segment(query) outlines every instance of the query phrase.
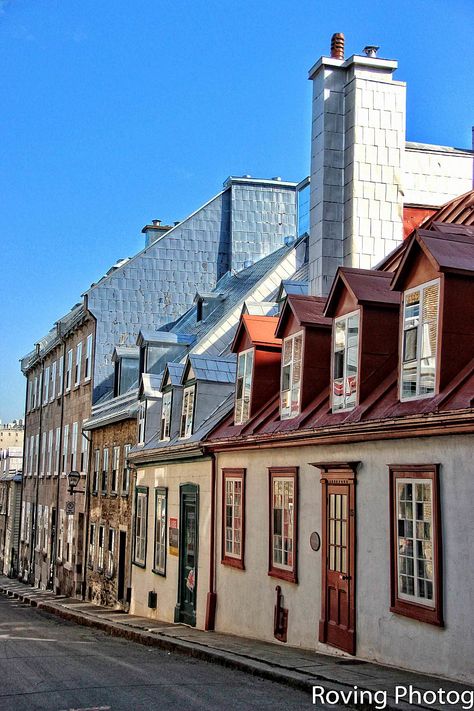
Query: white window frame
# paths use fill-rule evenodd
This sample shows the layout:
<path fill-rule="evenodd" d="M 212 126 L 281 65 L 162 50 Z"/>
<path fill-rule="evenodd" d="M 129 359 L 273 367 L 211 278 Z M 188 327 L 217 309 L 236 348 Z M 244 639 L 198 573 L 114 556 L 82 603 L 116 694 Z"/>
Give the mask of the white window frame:
<path fill-rule="evenodd" d="M 47 547 L 49 536 L 49 507 L 44 505 L 43 512 L 43 530 L 42 549 L 45 554 L 47 551 Z"/>
<path fill-rule="evenodd" d="M 81 340 L 76 346 L 76 352 L 75 375 L 75 386 L 79 386 L 81 379 L 81 375 L 82 355 L 82 351 L 83 345 Z"/>
<path fill-rule="evenodd" d="M 59 359 L 58 372 L 58 394 L 57 392 L 58 397 L 63 394 L 63 389 L 64 359 L 64 355 L 61 355 Z"/>
<path fill-rule="evenodd" d="M 81 460 L 80 469 L 81 473 L 85 473 L 88 469 L 88 460 L 89 442 L 88 438 L 84 432 L 82 432 L 81 443 Z"/>
<path fill-rule="evenodd" d="M 92 353 L 93 335 L 89 334 L 86 339 L 85 367 L 85 374 L 84 381 L 86 382 L 91 379 L 92 365 Z"/>
<path fill-rule="evenodd" d="M 134 536 L 134 543 L 133 560 L 134 564 L 142 567 L 146 567 L 147 528 L 148 496 L 148 487 L 136 487 L 135 515 Z"/>
<path fill-rule="evenodd" d="M 360 309 L 356 310 L 334 319 L 333 324 L 331 367 L 331 406 L 332 412 L 347 412 L 353 410 L 358 404 L 360 381 L 360 338 L 361 316 Z M 348 351 L 350 347 L 348 339 L 348 323 L 350 318 L 357 317 L 357 363 L 356 382 L 355 399 L 354 403 L 347 403 L 347 399 L 352 395 L 352 392 L 346 392 L 346 382 L 350 376 L 347 375 L 348 369 Z M 342 407 L 335 407 L 334 398 L 335 377 L 334 376 L 335 362 L 336 352 L 336 334 L 337 324 L 345 322 L 345 339 L 342 382 L 343 390 L 344 403 Z"/>
<path fill-rule="evenodd" d="M 183 392 L 182 409 L 180 425 L 180 434 L 179 436 L 182 440 L 191 437 L 193 429 L 194 410 L 196 385 L 192 384 L 184 388 Z"/>
<path fill-rule="evenodd" d="M 245 512 L 244 508 L 245 504 L 245 470 L 240 470 L 239 473 L 235 473 L 223 470 L 223 494 L 224 498 L 223 505 L 223 533 L 222 558 L 224 563 L 229 558 L 243 563 L 244 547 L 244 533 L 245 527 L 244 518 Z M 231 525 L 228 527 L 228 512 L 230 516 Z M 241 491 L 236 491 L 237 487 L 238 484 Z"/>
<path fill-rule="evenodd" d="M 403 295 L 401 314 L 400 362 L 399 373 L 399 395 L 401 401 L 407 401 L 431 398 L 436 395 L 436 380 L 438 368 L 439 336 L 439 314 L 441 283 L 439 278 L 406 290 Z M 434 358 L 435 362 L 434 369 L 434 376 L 435 380 L 434 389 L 431 393 L 420 394 L 421 366 L 421 362 L 424 358 L 422 353 L 423 343 L 423 328 L 429 321 L 423 322 L 423 296 L 426 289 L 436 284 L 438 288 L 438 295 L 436 309 L 436 348 Z M 407 362 L 411 362 L 416 363 L 416 393 L 412 395 L 403 395 L 403 367 L 405 363 L 404 359 L 405 333 L 413 328 L 417 329 L 416 343 L 417 345 L 417 352 L 416 359 Z M 406 312 L 406 300 L 409 295 L 420 291 L 418 325 L 411 328 L 405 328 Z"/>
<path fill-rule="evenodd" d="M 35 452 L 34 471 L 34 475 L 37 476 L 39 472 L 39 453 L 40 447 L 39 434 L 38 432 L 35 436 Z"/>
<path fill-rule="evenodd" d="M 88 561 L 88 568 L 94 569 L 95 564 L 96 546 L 96 524 L 91 522 L 89 529 L 89 538 Z"/>
<path fill-rule="evenodd" d="M 41 440 L 41 453 L 40 462 L 41 460 L 40 469 L 40 477 L 44 477 L 46 470 L 46 459 L 47 461 L 46 452 L 47 432 L 43 430 Z"/>
<path fill-rule="evenodd" d="M 53 433 L 54 435 L 53 429 L 50 429 L 48 435 L 48 453 L 47 468 L 46 472 L 47 476 L 51 476 L 52 472 L 52 461 L 53 439 Z"/>
<path fill-rule="evenodd" d="M 109 452 L 109 448 L 104 446 L 102 455 L 101 486 L 101 494 L 107 494 L 108 486 Z"/>
<path fill-rule="evenodd" d="M 61 432 L 61 428 L 57 426 L 55 433 L 55 463 L 54 474 L 57 475 L 60 473 L 61 456 L 60 446 Z"/>
<path fill-rule="evenodd" d="M 77 470 L 77 451 L 78 429 L 78 422 L 74 422 L 72 426 L 71 441 L 71 454 L 70 456 L 71 468 L 72 472 Z"/>
<path fill-rule="evenodd" d="M 164 576 L 166 575 L 167 532 L 167 503 L 168 495 L 167 488 L 163 487 L 155 487 L 155 520 L 154 543 L 154 556 L 153 571 L 158 574 Z"/>
<path fill-rule="evenodd" d="M 107 566 L 106 573 L 108 577 L 112 577 L 114 573 L 115 569 L 115 545 L 116 533 L 114 528 L 109 528 L 108 532 L 107 541 Z"/>
<path fill-rule="evenodd" d="M 246 350 L 239 352 L 238 357 L 235 396 L 234 419 L 235 426 L 247 422 L 250 416 L 251 396 L 252 391 L 253 371 L 255 356 L 255 350 L 253 347 Z M 242 374 L 240 374 L 240 368 L 242 362 L 243 366 Z M 240 388 L 241 396 L 237 396 Z"/>
<path fill-rule="evenodd" d="M 98 527 L 98 547 L 97 545 L 98 552 L 97 567 L 99 571 L 104 572 L 104 560 L 105 538 L 105 525 L 101 523 Z"/>
<path fill-rule="evenodd" d="M 68 460 L 69 438 L 69 424 L 65 424 L 63 430 L 63 436 L 62 459 L 62 474 L 66 476 L 67 470 Z"/>
<path fill-rule="evenodd" d="M 66 393 L 70 392 L 71 388 L 72 380 L 72 373 L 73 353 L 73 349 L 69 349 L 67 352 L 66 373 L 65 391 Z"/>
<path fill-rule="evenodd" d="M 57 362 L 56 360 L 52 362 L 51 369 L 51 375 L 50 398 L 50 402 L 54 401 L 56 394 L 56 389 L 57 367 Z"/>
<path fill-rule="evenodd" d="M 145 441 L 146 411 L 146 400 L 140 402 L 139 406 L 138 415 L 138 444 L 142 445 Z"/>
<path fill-rule="evenodd" d="M 65 516 L 65 512 L 62 508 L 59 513 L 59 519 L 58 542 L 57 557 L 59 560 L 63 560 L 64 546 L 64 533 L 66 514 Z"/>
<path fill-rule="evenodd" d="M 111 488 L 111 493 L 117 493 L 118 489 L 118 482 L 120 462 L 120 446 L 113 446 L 112 465 Z"/>
<path fill-rule="evenodd" d="M 167 390 L 169 391 L 163 393 L 162 400 L 161 418 L 160 431 L 160 441 L 169 441 L 170 439 L 171 418 L 172 396 L 172 390 Z"/>
<path fill-rule="evenodd" d="M 72 564 L 73 554 L 74 530 L 74 516 L 70 514 L 67 518 L 67 536 L 66 559 L 67 563 Z"/>
<path fill-rule="evenodd" d="M 122 490 L 121 488 L 122 495 L 128 495 L 130 487 L 130 468 L 128 465 L 127 460 L 132 444 L 125 444 L 124 447 L 123 460 L 122 483 Z"/>
<path fill-rule="evenodd" d="M 49 395 L 50 373 L 50 366 L 47 366 L 45 369 L 43 381 L 43 406 L 49 403 Z"/>
<path fill-rule="evenodd" d="M 101 476 L 100 462 L 101 458 L 101 451 L 98 447 L 94 451 L 94 458 L 93 471 L 91 485 L 92 493 L 97 494 L 99 489 L 99 479 Z"/>
<path fill-rule="evenodd" d="M 305 335 L 304 329 L 296 333 L 290 335 L 283 339 L 282 348 L 281 373 L 280 380 L 280 419 L 291 419 L 298 416 L 301 411 L 301 394 L 303 375 L 303 358 L 305 342 Z M 301 337 L 300 365 L 299 363 L 300 378 L 299 382 L 294 383 L 295 363 L 295 340 Z M 283 391 L 283 377 L 284 369 L 289 366 L 290 367 L 289 388 Z M 291 341 L 291 358 L 289 363 L 285 364 L 284 361 L 285 345 Z M 297 391 L 298 395 L 298 406 L 297 411 L 292 412 L 292 395 L 293 391 Z M 289 393 L 289 404 L 284 408 L 283 401 L 285 393 Z"/>

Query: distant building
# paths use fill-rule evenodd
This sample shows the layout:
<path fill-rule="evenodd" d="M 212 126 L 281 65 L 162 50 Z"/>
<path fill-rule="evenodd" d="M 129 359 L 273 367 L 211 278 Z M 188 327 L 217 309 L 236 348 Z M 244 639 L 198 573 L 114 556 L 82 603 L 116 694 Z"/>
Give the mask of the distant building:
<path fill-rule="evenodd" d="M 12 446 L 5 449 L 0 449 L 0 572 L 11 577 L 18 573 L 18 538 L 20 522 L 20 509 L 23 450 L 21 446 Z"/>

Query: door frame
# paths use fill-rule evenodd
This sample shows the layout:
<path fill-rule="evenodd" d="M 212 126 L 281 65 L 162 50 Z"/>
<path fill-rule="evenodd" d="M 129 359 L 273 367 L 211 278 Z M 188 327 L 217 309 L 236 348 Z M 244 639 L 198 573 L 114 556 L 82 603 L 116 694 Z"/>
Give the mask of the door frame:
<path fill-rule="evenodd" d="M 180 484 L 179 497 L 179 549 L 177 599 L 177 604 L 175 610 L 175 622 L 184 622 L 193 626 L 197 625 L 196 624 L 197 594 L 198 576 L 199 534 L 199 485 L 191 482 Z M 184 559 L 184 543 L 185 539 L 184 516 L 184 501 L 186 496 L 190 494 L 194 496 L 194 501 L 196 517 L 195 533 L 196 537 L 195 544 L 195 577 L 194 600 L 194 609 L 190 618 L 187 613 L 183 610 L 183 581 Z"/>
<path fill-rule="evenodd" d="M 356 552 L 357 538 L 356 495 L 356 475 L 359 462 L 338 462 L 336 463 L 316 463 L 312 465 L 321 470 L 321 538 L 322 542 L 321 551 L 321 616 L 319 624 L 319 641 L 341 649 L 350 654 L 354 655 L 356 651 Z M 349 588 L 349 606 L 348 610 L 349 624 L 347 632 L 348 642 L 346 646 L 338 645 L 328 639 L 328 621 L 329 617 L 327 584 L 329 559 L 328 554 L 328 485 L 340 485 L 348 488 L 348 541 L 349 549 L 348 562 Z"/>

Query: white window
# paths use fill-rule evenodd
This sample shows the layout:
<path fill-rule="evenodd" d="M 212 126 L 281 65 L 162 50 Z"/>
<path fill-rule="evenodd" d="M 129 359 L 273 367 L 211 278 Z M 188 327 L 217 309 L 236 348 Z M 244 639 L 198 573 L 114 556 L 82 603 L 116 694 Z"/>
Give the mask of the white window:
<path fill-rule="evenodd" d="M 78 423 L 74 422 L 72 426 L 71 447 L 71 471 L 77 471 L 77 450 L 78 428 Z"/>
<path fill-rule="evenodd" d="M 296 522 L 295 510 L 296 492 L 296 473 L 293 477 L 271 471 L 271 519 L 270 524 L 271 550 L 270 573 L 278 576 L 279 571 L 284 571 L 288 576 L 296 578 L 296 548 L 295 544 Z"/>
<path fill-rule="evenodd" d="M 46 465 L 47 456 L 46 455 L 46 440 L 47 434 L 45 431 L 42 433 L 41 444 L 41 457 L 40 476 L 44 476 L 45 475 Z"/>
<path fill-rule="evenodd" d="M 26 517 L 26 512 L 25 501 L 22 501 L 21 516 L 20 537 L 21 542 L 25 541 L 25 537 Z"/>
<path fill-rule="evenodd" d="M 250 404 L 252 381 L 254 354 L 254 348 L 239 353 L 238 360 L 236 385 L 235 408 L 234 418 L 235 424 L 243 424 L 249 419 L 250 411 Z"/>
<path fill-rule="evenodd" d="M 87 471 L 88 467 L 88 451 L 89 441 L 87 435 L 84 433 L 82 433 L 81 448 L 81 452 L 80 471 L 83 472 Z"/>
<path fill-rule="evenodd" d="M 101 487 L 102 493 L 107 494 L 107 481 L 108 477 L 109 459 L 109 449 L 104 447 L 103 454 L 103 461 L 102 476 Z"/>
<path fill-rule="evenodd" d="M 42 548 L 43 552 L 47 553 L 47 548 L 49 537 L 49 510 L 48 506 L 44 506 L 43 515 L 43 533 Z"/>
<path fill-rule="evenodd" d="M 37 401 L 38 378 L 36 375 L 34 378 L 33 394 L 32 392 L 33 398 L 33 409 L 37 408 L 36 407 Z"/>
<path fill-rule="evenodd" d="M 359 336 L 359 312 L 355 312 L 336 319 L 334 323 L 333 340 L 333 369 L 332 392 L 332 411 L 353 409 L 357 400 L 358 380 Z"/>
<path fill-rule="evenodd" d="M 146 410 L 146 401 L 142 401 L 139 406 L 138 419 L 138 443 L 143 444 L 145 440 L 145 432 Z"/>
<path fill-rule="evenodd" d="M 47 404 L 49 399 L 50 374 L 50 368 L 51 367 L 47 366 L 44 373 L 44 378 L 43 399 L 43 405 Z"/>
<path fill-rule="evenodd" d="M 61 356 L 59 360 L 59 364 L 58 369 L 59 371 L 58 376 L 59 380 L 58 385 L 58 395 L 61 395 L 63 390 L 63 382 L 64 360 L 64 356 Z"/>
<path fill-rule="evenodd" d="M 82 341 L 77 344 L 76 349 L 76 353 L 75 376 L 75 384 L 76 386 L 80 383 L 81 375 L 82 351 Z"/>
<path fill-rule="evenodd" d="M 68 424 L 64 426 L 63 433 L 63 441 L 62 464 L 62 474 L 66 474 L 68 459 L 67 461 L 69 438 L 69 426 Z"/>
<path fill-rule="evenodd" d="M 54 473 L 55 475 L 59 474 L 60 468 L 60 439 L 61 431 L 58 426 L 55 433 L 55 458 Z"/>
<path fill-rule="evenodd" d="M 53 435 L 54 433 L 52 429 L 49 431 L 48 438 L 48 451 L 47 466 L 47 470 L 46 472 L 49 477 L 52 473 L 52 461 L 53 439 Z"/>
<path fill-rule="evenodd" d="M 403 400 L 432 396 L 435 391 L 436 361 L 438 328 L 439 294 L 439 281 L 434 281 L 406 291 L 403 298 L 403 330 L 400 398 Z"/>
<path fill-rule="evenodd" d="M 193 425 L 193 417 L 195 394 L 195 386 L 192 385 L 185 388 L 183 394 L 183 399 L 181 420 L 180 433 L 180 438 L 186 438 L 191 437 Z"/>
<path fill-rule="evenodd" d="M 110 578 L 113 576 L 115 567 L 115 530 L 109 527 L 108 538 L 108 546 L 107 569 L 107 574 Z"/>
<path fill-rule="evenodd" d="M 28 400 L 29 404 L 28 408 L 30 411 L 35 408 L 34 407 L 34 395 L 35 391 L 34 386 L 34 381 L 32 377 L 28 381 Z"/>
<path fill-rule="evenodd" d="M 50 392 L 50 397 L 51 401 L 53 401 L 56 395 L 56 389 L 57 367 L 57 363 L 55 360 L 52 364 L 51 369 Z"/>
<path fill-rule="evenodd" d="M 92 492 L 97 494 L 98 490 L 99 482 L 100 458 L 100 449 L 96 449 L 94 452 L 94 465 L 92 481 Z"/>
<path fill-rule="evenodd" d="M 40 450 L 39 434 L 36 434 L 35 439 L 35 453 L 34 472 L 34 476 L 38 475 L 39 471 L 39 448 Z"/>
<path fill-rule="evenodd" d="M 44 533 L 43 530 L 43 506 L 38 504 L 37 511 L 36 536 L 36 548 L 35 546 L 36 551 L 40 551 L 42 547 L 42 538 Z"/>
<path fill-rule="evenodd" d="M 117 490 L 118 478 L 120 462 L 120 447 L 116 445 L 113 449 L 112 475 L 111 480 L 111 492 L 116 494 Z"/>
<path fill-rule="evenodd" d="M 168 391 L 163 394 L 162 403 L 161 421 L 160 436 L 160 440 L 170 440 L 171 409 L 172 397 L 172 391 Z"/>
<path fill-rule="evenodd" d="M 30 476 L 32 476 L 34 472 L 34 454 L 35 442 L 34 437 L 32 434 L 30 437 L 29 455 L 30 459 L 29 466 L 29 472 Z"/>
<path fill-rule="evenodd" d="M 241 560 L 243 556 L 243 473 L 237 476 L 232 473 L 224 472 L 223 479 L 224 483 L 225 511 L 225 534 L 223 558 L 229 558 Z"/>
<path fill-rule="evenodd" d="M 144 487 L 137 487 L 136 492 L 135 522 L 134 563 L 144 567 L 146 564 L 146 543 L 147 521 L 147 511 L 148 489 Z"/>
<path fill-rule="evenodd" d="M 103 572 L 104 560 L 104 544 L 105 526 L 100 524 L 98 531 L 98 569 Z"/>
<path fill-rule="evenodd" d="M 154 571 L 162 575 L 166 574 L 166 532 L 167 510 L 167 492 L 166 488 L 157 488 L 155 491 L 155 539 L 154 562 Z"/>
<path fill-rule="evenodd" d="M 130 470 L 128 464 L 128 456 L 131 448 L 131 444 L 125 444 L 124 447 L 124 462 L 122 478 L 122 494 L 128 494 L 129 490 L 130 480 Z"/>
<path fill-rule="evenodd" d="M 282 419 L 289 419 L 296 416 L 300 413 L 301 398 L 302 363 L 303 341 L 303 333 L 299 332 L 284 339 L 283 344 L 282 362 L 281 383 L 281 406 L 280 410 Z"/>
<path fill-rule="evenodd" d="M 57 557 L 59 560 L 63 560 L 64 546 L 64 541 L 65 519 L 65 510 L 60 510 L 59 522 L 58 539 Z"/>
<path fill-rule="evenodd" d="M 88 566 L 93 569 L 95 562 L 95 556 L 96 534 L 96 525 L 91 522 L 89 532 L 89 547 L 88 562 Z"/>
<path fill-rule="evenodd" d="M 91 378 L 92 360 L 92 334 L 87 336 L 86 342 L 85 365 L 85 379 L 86 381 Z"/>
<path fill-rule="evenodd" d="M 74 534 L 74 518 L 73 514 L 68 516 L 67 536 L 66 559 L 68 563 L 72 563 L 73 550 Z"/>
<path fill-rule="evenodd" d="M 71 387 L 72 370 L 73 354 L 72 348 L 67 353 L 66 377 L 65 382 L 65 390 L 66 392 L 70 391 Z"/>

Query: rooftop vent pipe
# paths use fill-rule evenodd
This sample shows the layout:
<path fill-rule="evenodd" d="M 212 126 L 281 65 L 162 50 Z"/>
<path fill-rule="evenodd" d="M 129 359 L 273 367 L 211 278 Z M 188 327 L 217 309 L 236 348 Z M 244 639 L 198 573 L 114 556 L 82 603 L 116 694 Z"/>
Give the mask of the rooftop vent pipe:
<path fill-rule="evenodd" d="M 339 59 L 344 60 L 344 47 L 345 39 L 343 33 L 336 33 L 332 35 L 331 42 L 331 58 Z"/>
<path fill-rule="evenodd" d="M 367 57 L 375 58 L 377 55 L 377 53 L 380 48 L 379 46 L 371 45 L 367 45 L 363 50 L 363 51 Z"/>

